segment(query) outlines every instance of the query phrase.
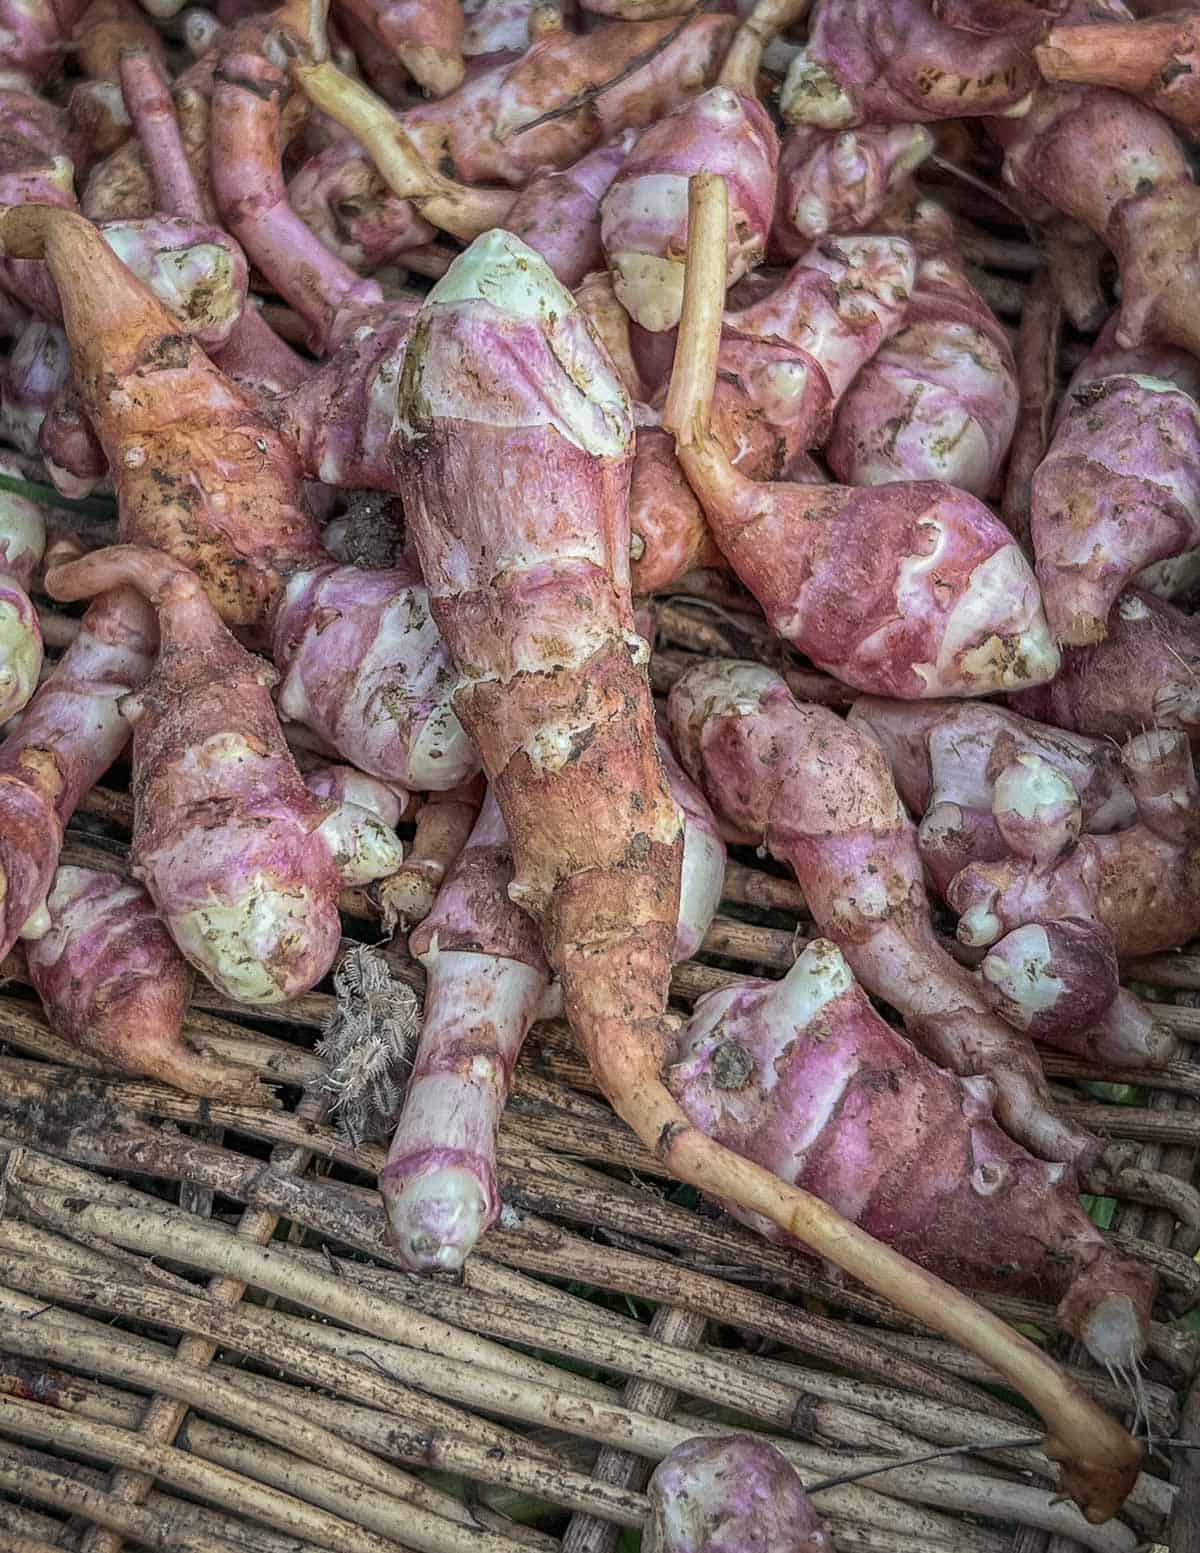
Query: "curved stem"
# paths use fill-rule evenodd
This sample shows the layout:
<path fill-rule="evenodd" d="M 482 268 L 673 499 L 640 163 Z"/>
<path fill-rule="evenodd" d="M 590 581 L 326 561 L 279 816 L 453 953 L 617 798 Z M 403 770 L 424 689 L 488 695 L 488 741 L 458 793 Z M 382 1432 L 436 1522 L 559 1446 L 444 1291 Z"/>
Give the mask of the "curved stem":
<path fill-rule="evenodd" d="M 678 1180 L 758 1213 L 905 1311 L 982 1358 L 1006 1378 L 1041 1414 L 1049 1430 L 1043 1449 L 1064 1466 L 1062 1484 L 1091 1523 L 1100 1524 L 1114 1515 L 1135 1482 L 1142 1452 L 1130 1435 L 1034 1344 L 964 1294 L 876 1240 L 815 1197 L 728 1150 L 694 1127 L 661 1083 L 650 1050 L 630 1040 L 588 1054 L 615 1108 Z"/>
<path fill-rule="evenodd" d="M 502 226 L 516 197 L 515 191 L 470 188 L 434 172 L 425 162 L 386 103 L 368 88 L 327 62 L 313 66 L 296 63 L 292 67 L 294 78 L 312 103 L 359 140 L 371 157 L 385 183 L 396 197 L 412 200 L 429 222 L 467 242 L 493 227 Z"/>
<path fill-rule="evenodd" d="M 757 76 L 764 51 L 779 34 L 807 14 L 812 0 L 758 0 L 756 4 L 735 35 L 718 76 L 718 83 L 750 96 L 756 96 Z"/>

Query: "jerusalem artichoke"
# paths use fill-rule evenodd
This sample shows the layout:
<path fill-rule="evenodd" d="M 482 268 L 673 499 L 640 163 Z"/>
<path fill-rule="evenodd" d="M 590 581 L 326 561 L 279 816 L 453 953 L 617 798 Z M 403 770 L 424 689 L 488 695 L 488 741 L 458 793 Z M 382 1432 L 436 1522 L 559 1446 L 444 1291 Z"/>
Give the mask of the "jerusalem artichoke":
<path fill-rule="evenodd" d="M 538 256 L 512 236 L 495 231 L 479 239 L 451 267 L 426 298 L 407 353 L 399 397 L 400 462 L 405 508 L 435 614 L 461 676 L 455 704 L 476 742 L 512 843 L 515 876 L 508 895 L 541 922 L 544 953 L 561 982 L 565 1012 L 605 1094 L 674 1175 L 767 1218 L 931 1324 L 973 1347 L 1048 1414 L 1050 1454 L 1065 1460 L 1064 1486 L 1095 1521 L 1111 1516 L 1131 1487 L 1141 1454 L 1137 1446 L 1024 1339 L 806 1194 L 713 1143 L 690 1124 L 659 1078 L 658 1057 L 679 894 L 682 826 L 655 752 L 645 644 L 633 631 L 625 509 L 633 422 L 624 389 L 566 292 Z M 714 225 L 723 276 L 726 217 Z"/>
<path fill-rule="evenodd" d="M 240 1104 L 269 1104 L 271 1094 L 251 1069 L 197 1050 L 184 1039 L 181 1024 L 191 996 L 192 975 L 143 889 L 112 874 L 68 865 L 59 868 L 46 903 L 51 925 L 44 936 L 25 947 L 29 973 L 53 1029 L 83 1051 L 103 1057 L 126 1072 L 158 1079 L 189 1093 Z"/>
<path fill-rule="evenodd" d="M 978 1078 L 959 1079 L 921 1056 L 875 1012 L 837 947 L 826 939 L 812 940 L 782 981 L 748 980 L 701 998 L 680 1038 L 677 1062 L 668 1072 L 669 1086 L 693 1121 L 722 1143 L 822 1197 L 861 1227 L 962 1288 L 1054 1296 L 1064 1324 L 1099 1361 L 1119 1373 L 1132 1374 L 1145 1348 L 1156 1281 L 1149 1269 L 1115 1252 L 1083 1211 L 1072 1171 L 1030 1156 L 1001 1131 L 992 1118 L 992 1084 Z"/>
<path fill-rule="evenodd" d="M 1092 646 L 1065 649 L 1061 670 L 1051 683 L 1013 695 L 1010 705 L 1023 714 L 1061 728 L 1116 741 L 1156 727 L 1181 728 L 1195 747 L 1200 746 L 1200 634 L 1195 617 L 1135 588 L 1122 594 L 1109 616 L 1106 639 Z"/>
<path fill-rule="evenodd" d="M 678 458 L 703 507 L 714 537 L 737 574 L 758 600 L 776 632 L 837 678 L 864 691 L 910 699 L 950 695 L 980 695 L 1050 679 L 1059 665 L 1033 575 L 1011 534 L 978 499 L 937 481 L 912 481 L 868 488 L 757 482 L 745 477 L 714 434 L 710 419 L 724 288 L 719 236 L 725 201 L 721 179 L 694 179 L 693 202 L 699 211 L 711 208 L 696 246 L 689 237 L 689 276 L 672 383 L 663 423 L 675 433 Z"/>
<path fill-rule="evenodd" d="M 1200 17 L 1181 9 L 1177 14 L 1134 21 L 1104 21 L 1055 27 L 1034 53 L 1043 78 L 1052 83 L 1096 85 L 1118 89 L 1135 96 L 1194 135 L 1200 131 L 1200 58 Z"/>
<path fill-rule="evenodd" d="M 275 1003 L 313 987 L 331 965 L 341 937 L 338 904 L 345 814 L 306 791 L 282 736 L 268 690 L 275 677 L 271 667 L 239 646 L 222 625 L 196 576 L 176 560 L 146 549 L 124 546 L 92 553 L 47 575 L 46 588 L 57 599 L 81 598 L 121 585 L 134 585 L 157 608 L 162 642 L 158 663 L 142 694 L 123 703 L 123 713 L 134 725 L 133 763 L 134 828 L 131 852 L 135 875 L 144 882 L 181 952 L 222 991 L 247 1003 Z M 345 860 L 360 883 L 362 851 Z M 381 866 L 397 859 L 381 845 Z"/>
<path fill-rule="evenodd" d="M 890 198 L 934 148 L 933 135 L 921 124 L 883 124 L 832 133 L 799 124 L 784 137 L 780 152 L 776 201 L 770 241 L 772 251 L 786 258 L 794 258 L 815 239 L 827 235 L 870 230 Z"/>
<path fill-rule="evenodd" d="M 51 926 L 45 902 L 54 880 L 64 828 L 79 801 L 120 754 L 129 740 L 130 726 L 119 710 L 120 702 L 143 683 L 152 666 L 156 637 L 153 614 L 133 590 L 119 589 L 97 600 L 85 615 L 78 635 L 25 709 L 15 731 L 9 731 L 0 749 L 0 876 L 4 882 L 0 906 L 0 948 L 7 954 L 18 937 L 38 938 Z"/>
<path fill-rule="evenodd" d="M 34 574 L 42 559 L 46 541 L 44 510 L 37 504 L 11 492 L 0 492 L 0 726 L 24 707 L 36 689 L 42 665 L 43 645 L 36 611 L 28 596 Z M 19 472 L 7 460 L 0 460 L 0 474 L 14 475 Z"/>
<path fill-rule="evenodd" d="M 657 1465 L 646 1488 L 652 1510 L 642 1538 L 645 1553 L 749 1553 L 760 1549 L 778 1553 L 829 1553 L 833 1545 L 804 1490 L 798 1473 L 775 1446 L 755 1435 L 728 1435 L 685 1440 Z"/>

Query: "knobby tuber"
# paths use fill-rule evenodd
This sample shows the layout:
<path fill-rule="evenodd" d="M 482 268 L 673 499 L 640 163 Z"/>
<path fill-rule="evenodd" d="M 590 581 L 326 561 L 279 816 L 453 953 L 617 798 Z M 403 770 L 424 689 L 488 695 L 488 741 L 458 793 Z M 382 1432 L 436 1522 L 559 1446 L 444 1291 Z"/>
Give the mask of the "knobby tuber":
<path fill-rule="evenodd" d="M 397 413 L 405 507 L 434 612 L 461 676 L 455 704 L 480 753 L 513 846 L 514 872 L 509 896 L 540 921 L 544 952 L 562 987 L 564 1010 L 605 1094 L 671 1173 L 709 1193 L 759 1213 L 911 1312 L 985 1356 L 1048 1417 L 1047 1451 L 1064 1462 L 1063 1486 L 1097 1522 L 1114 1514 L 1137 1476 L 1140 1448 L 1031 1344 L 944 1283 L 877 1242 L 809 1195 L 722 1148 L 689 1123 L 659 1077 L 663 1016 L 678 907 L 682 828 L 655 750 L 646 645 L 635 633 L 629 589 L 626 503 L 633 427 L 625 390 L 567 293 L 535 254 L 510 235 L 495 231 L 477 240 L 428 294 L 406 356 Z M 715 229 L 724 276 L 725 209 Z M 997 1022 L 1010 1052 L 1021 1045 Z M 857 772 L 838 791 L 854 794 Z"/>
<path fill-rule="evenodd" d="M 1200 542 L 1200 384 L 1195 363 L 1181 351 L 1147 348 L 1124 350 L 1114 345 L 1111 325 L 1072 379 L 1062 405 L 1049 450 L 1033 476 L 1031 488 L 1031 539 L 1048 619 L 1059 642 L 1079 647 L 1105 639 L 1111 608 L 1122 590 L 1152 563 L 1193 550 Z"/>
<path fill-rule="evenodd" d="M 657 1465 L 646 1487 L 651 1513 L 642 1536 L 645 1553 L 751 1553 L 759 1549 L 779 1553 L 830 1553 L 833 1545 L 804 1489 L 797 1471 L 773 1444 L 752 1435 L 726 1435 L 685 1440 Z"/>
<path fill-rule="evenodd" d="M 379 883 L 376 891 L 385 930 L 406 930 L 423 921 L 432 908 L 441 885 L 466 844 L 476 822 L 484 795 L 484 785 L 480 777 L 475 777 L 444 791 L 432 791 L 425 796 L 416 812 L 414 837 L 403 865 Z"/>
<path fill-rule="evenodd" d="M 954 875 L 970 861 L 996 861 L 1011 854 L 996 815 L 996 780 L 1019 759 L 1036 759 L 1059 773 L 1080 801 L 1082 829 L 1090 834 L 1118 830 L 1134 822 L 1136 811 L 1133 794 L 1124 777 L 1117 748 L 1107 740 L 1083 738 L 1008 712 L 991 704 L 929 701 L 918 705 L 860 696 L 849 712 L 849 725 L 869 733 L 884 749 L 901 799 L 918 822 L 917 837 L 922 859 L 936 889 L 943 895 Z"/>
<path fill-rule="evenodd" d="M 343 0 L 346 12 L 368 28 L 429 96 L 443 97 L 461 84 L 464 71 L 462 52 L 464 17 L 459 0 Z"/>
<path fill-rule="evenodd" d="M 992 1015 L 969 972 L 950 958 L 934 935 L 915 832 L 904 812 L 880 744 L 824 708 L 797 704 L 778 675 L 758 664 L 711 659 L 689 670 L 670 691 L 672 742 L 729 833 L 764 848 L 794 868 L 819 931 L 839 945 L 863 986 L 901 1012 L 910 1033 L 935 1059 L 964 1077 L 987 1075 L 996 1086 L 998 1119 L 1012 1137 L 1041 1157 L 1060 1162 L 1095 1156 L 1096 1140 L 1050 1114 L 1042 1069 L 1031 1046 Z"/>
<path fill-rule="evenodd" d="M 1161 729 L 1138 734 L 1123 747 L 1122 758 L 1138 809 L 1138 823 L 1114 834 L 1081 836 L 1072 848 L 1034 858 L 1030 852 L 1001 862 L 970 864 L 950 883 L 949 902 L 960 914 L 958 936 L 965 945 L 989 946 L 1017 927 L 1075 917 L 1095 923 L 1110 934 L 1119 959 L 1130 958 L 1170 949 L 1191 938 L 1200 927 L 1200 871 L 1197 867 L 1197 848 L 1200 844 L 1200 801 L 1187 738 L 1180 729 Z"/>
<path fill-rule="evenodd" d="M 689 176 L 707 169 L 724 174 L 729 190 L 726 278 L 730 285 L 764 259 L 773 214 L 779 146 L 776 131 L 755 90 L 763 46 L 807 6 L 807 0 L 760 0 L 737 33 L 719 73 L 717 86 L 645 129 L 601 203 L 601 237 L 618 296 L 636 324 L 655 334 L 676 328 L 681 312 L 686 249 Z"/>
<path fill-rule="evenodd" d="M 330 565 L 294 575 L 285 590 L 274 619 L 272 653 L 281 675 L 278 697 L 280 715 L 308 725 L 363 772 L 396 783 L 410 792 L 443 791 L 457 786 L 478 771 L 478 757 L 450 703 L 456 675 L 430 610 L 429 595 L 415 566 L 376 570 Z"/>
<path fill-rule="evenodd" d="M 786 121 L 830 130 L 866 124 L 928 122 L 934 120 L 1010 112 L 1020 108 L 1039 77 L 1030 53 L 1028 30 L 1014 25 L 985 37 L 938 18 L 928 0 L 897 0 L 883 7 L 870 0 L 818 0 L 805 47 L 792 60 L 779 100 Z"/>
<path fill-rule="evenodd" d="M 1200 248 L 1196 241 L 1200 197 L 1182 147 L 1166 120 L 1131 97 L 1104 87 L 1041 87 L 1025 116 L 989 120 L 989 132 L 1004 147 L 1004 178 L 1019 192 L 1036 197 L 1035 218 L 1056 211 L 1082 223 L 1113 250 L 1120 270 L 1122 297 L 1116 336 L 1117 345 L 1131 348 L 1150 338 L 1200 354 L 1200 314 L 1194 301 L 1200 272 Z"/>
<path fill-rule="evenodd" d="M 856 235 L 817 242 L 798 258 L 785 277 L 762 298 L 724 312 L 713 399 L 712 432 L 719 449 L 746 479 L 803 478 L 797 461 L 826 438 L 833 409 L 880 344 L 903 324 L 915 273 L 912 246 L 899 238 Z M 635 591 L 648 592 L 663 588 L 696 567 L 724 564 L 699 502 L 675 456 L 672 437 L 662 427 L 639 424 L 631 496 Z"/>
<path fill-rule="evenodd" d="M 7 954 L 18 937 L 37 938 L 51 926 L 45 902 L 52 886 L 66 823 L 82 798 L 121 753 L 129 739 L 130 727 L 118 708 L 126 696 L 140 687 L 151 669 L 157 642 L 153 613 L 133 590 L 120 589 L 97 600 L 85 614 L 78 634 L 0 746 L 0 867 L 4 885 L 0 908 L 0 945 Z"/>
<path fill-rule="evenodd" d="M 770 241 L 772 252 L 786 258 L 795 258 L 813 240 L 827 235 L 870 230 L 895 192 L 906 184 L 912 172 L 933 151 L 934 139 L 922 124 L 864 125 L 857 130 L 827 131 L 798 124 L 784 138 L 780 151 L 775 209 Z"/>
<path fill-rule="evenodd" d="M 345 857 L 345 815 L 306 790 L 284 741 L 269 691 L 276 677 L 269 665 L 241 648 L 221 623 L 195 573 L 159 552 L 127 545 L 93 553 L 48 574 L 45 587 L 57 599 L 84 598 L 124 584 L 135 587 L 156 607 L 161 636 L 158 664 L 142 691 L 121 705 L 133 728 L 134 827 L 130 856 L 178 947 L 219 989 L 244 1002 L 273 1003 L 304 993 L 327 972 L 339 945 L 340 863 L 353 867 L 356 882 L 362 882 L 363 847 L 357 840 L 351 857 Z M 396 854 L 381 841 L 375 856 L 394 864 Z"/>
<path fill-rule="evenodd" d="M 1116 1253 L 1082 1210 L 1073 1171 L 1032 1157 L 1002 1132 L 992 1117 L 993 1086 L 983 1078 L 958 1078 L 921 1056 L 876 1013 L 833 942 L 813 940 L 781 981 L 749 980 L 701 998 L 681 1036 L 668 1084 L 694 1122 L 729 1147 L 815 1193 L 868 1231 L 962 1288 L 1054 1296 L 1064 1325 L 1111 1371 L 1131 1375 L 1144 1351 L 1156 1281 L 1148 1268 Z"/>
<path fill-rule="evenodd" d="M 518 188 L 546 167 L 567 168 L 604 138 L 651 123 L 709 83 L 736 23 L 730 16 L 698 16 L 690 20 L 666 47 L 654 52 L 676 25 L 669 19 L 600 30 L 582 35 L 558 31 L 540 38 L 516 61 L 501 64 L 474 77 L 448 97 L 410 109 L 398 118 L 329 63 L 292 68 L 315 105 L 354 135 L 371 152 L 387 181 L 389 156 L 398 151 L 396 130 L 425 168 L 403 159 L 408 185 L 392 188 L 398 195 L 414 197 L 428 220 L 443 223 L 433 202 L 442 197 L 434 169 L 470 184 L 502 183 Z M 591 95 L 610 81 L 609 85 L 591 107 Z"/>
<path fill-rule="evenodd" d="M 191 996 L 192 976 L 144 889 L 111 873 L 71 866 L 59 867 L 46 904 L 51 924 L 43 937 L 25 946 L 29 973 L 52 1028 L 83 1051 L 103 1057 L 126 1072 L 158 1079 L 192 1094 L 244 1104 L 270 1104 L 270 1092 L 250 1069 L 198 1050 L 185 1040 L 181 1026 Z"/>
<path fill-rule="evenodd" d="M 948 214 L 931 201 L 921 200 L 912 209 L 880 223 L 912 241 L 919 256 L 915 287 L 904 324 L 864 366 L 840 405 L 826 456 L 835 475 L 848 484 L 873 484 L 904 480 L 941 480 L 983 498 L 992 494 L 1009 449 L 1018 411 L 1016 365 L 1004 328 L 967 278 Z"/>
<path fill-rule="evenodd" d="M 746 478 L 713 433 L 710 410 L 717 372 L 725 271 L 720 246 L 726 203 L 722 179 L 702 174 L 693 181 L 688 277 L 679 340 L 663 424 L 675 434 L 677 456 L 731 567 L 758 600 L 774 630 L 837 678 L 864 691 L 909 699 L 949 695 L 972 696 L 1051 679 L 1059 663 L 1033 573 L 1010 532 L 977 498 L 931 479 L 869 487 L 759 482 Z"/>

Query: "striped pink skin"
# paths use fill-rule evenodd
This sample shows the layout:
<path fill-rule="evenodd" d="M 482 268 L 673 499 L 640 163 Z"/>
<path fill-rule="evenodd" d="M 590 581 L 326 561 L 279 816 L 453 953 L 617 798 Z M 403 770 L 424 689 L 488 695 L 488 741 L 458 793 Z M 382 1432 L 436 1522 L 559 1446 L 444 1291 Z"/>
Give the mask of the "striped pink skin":
<path fill-rule="evenodd" d="M 153 613 L 133 590 L 119 589 L 97 600 L 87 611 L 80 632 L 0 746 L 0 877 L 5 885 L 0 908 L 0 946 L 6 954 L 19 936 L 36 937 L 50 925 L 43 906 L 54 877 L 63 831 L 78 802 L 124 750 L 131 729 L 118 708 L 125 697 L 144 682 L 150 671 L 157 642 Z"/>
<path fill-rule="evenodd" d="M 1126 1347 L 1120 1356 L 1099 1348 L 1099 1354 L 1128 1364 L 1144 1350 L 1156 1279 L 1145 1267 L 1116 1254 L 1081 1209 L 1076 1179 L 1066 1167 L 1036 1159 L 1005 1135 L 992 1117 L 993 1086 L 981 1078 L 960 1079 L 923 1057 L 877 1014 L 831 942 L 819 939 L 809 945 L 783 981 L 752 980 L 702 998 L 680 1040 L 678 1060 L 669 1071 L 670 1087 L 695 1123 L 728 1147 L 821 1197 L 861 1227 L 961 1288 L 1058 1297 L 1067 1329 L 1098 1349 L 1098 1337 L 1119 1315 Z"/>
<path fill-rule="evenodd" d="M 763 260 L 773 209 L 779 143 L 768 115 L 756 99 L 719 85 L 645 130 L 601 203 L 601 236 L 618 295 L 636 323 L 655 333 L 676 327 L 682 294 L 682 264 L 687 242 L 687 178 L 700 170 L 724 175 L 729 189 L 730 209 L 727 279 L 731 284 Z"/>
<path fill-rule="evenodd" d="M 196 1050 L 183 1038 L 182 1024 L 192 991 L 192 972 L 174 945 L 146 890 L 113 874 L 75 867 L 60 867 L 47 903 L 51 924 L 45 936 L 25 947 L 28 969 L 52 1028 L 85 1052 L 98 1056 L 131 1074 L 155 1078 L 193 1094 L 245 1104 L 270 1103 L 270 1094 L 252 1070 Z"/>

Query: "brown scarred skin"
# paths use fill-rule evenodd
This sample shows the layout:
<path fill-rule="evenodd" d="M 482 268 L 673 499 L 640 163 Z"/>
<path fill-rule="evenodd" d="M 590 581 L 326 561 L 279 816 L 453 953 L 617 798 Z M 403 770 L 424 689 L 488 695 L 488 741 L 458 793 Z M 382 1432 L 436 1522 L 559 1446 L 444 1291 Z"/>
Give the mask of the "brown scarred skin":
<path fill-rule="evenodd" d="M 288 572 L 326 560 L 314 522 L 304 504 L 300 463 L 251 397 L 228 380 L 116 257 L 90 222 L 70 212 L 17 206 L 0 212 L 0 237 L 10 253 L 19 246 L 31 257 L 45 256 L 61 295 L 76 388 L 112 470 L 123 541 L 157 547 L 195 570 L 225 623 L 254 628 L 264 625 Z"/>
<path fill-rule="evenodd" d="M 385 926 L 411 927 L 426 919 L 445 877 L 461 854 L 475 824 L 486 786 L 481 778 L 477 778 L 445 792 L 427 794 L 416 816 L 414 837 L 400 869 L 378 884 L 376 892 Z"/>
<path fill-rule="evenodd" d="M 1145 104 L 1175 122 L 1194 136 L 1200 129 L 1200 15 L 1180 9 L 1177 15 L 1156 19 L 1054 27 L 1034 56 L 1046 81 L 1112 87 L 1140 98 Z"/>
<path fill-rule="evenodd" d="M 344 9 L 366 27 L 406 69 L 426 94 L 441 97 L 454 90 L 462 81 L 464 67 L 462 53 L 464 18 L 459 0 L 343 0 Z"/>

